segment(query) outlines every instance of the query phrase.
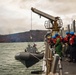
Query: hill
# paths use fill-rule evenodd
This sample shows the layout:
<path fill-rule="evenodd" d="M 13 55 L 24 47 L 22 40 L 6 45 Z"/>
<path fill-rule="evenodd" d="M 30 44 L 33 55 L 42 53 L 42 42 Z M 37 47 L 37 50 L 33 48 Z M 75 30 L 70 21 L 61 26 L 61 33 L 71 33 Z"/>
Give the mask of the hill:
<path fill-rule="evenodd" d="M 6 35 L 0 35 L 0 43 L 7 42 L 26 42 L 33 41 L 37 42 L 45 40 L 44 39 L 44 35 L 45 35 L 47 31 L 45 30 L 30 30 L 30 31 L 19 33 Z M 30 39 L 30 36 L 32 35 L 33 40 Z"/>

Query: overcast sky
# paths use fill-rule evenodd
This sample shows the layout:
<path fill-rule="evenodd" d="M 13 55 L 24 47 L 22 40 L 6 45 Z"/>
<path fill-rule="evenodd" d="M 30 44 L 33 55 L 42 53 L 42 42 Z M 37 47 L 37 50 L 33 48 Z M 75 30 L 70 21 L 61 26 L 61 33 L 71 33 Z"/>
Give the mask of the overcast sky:
<path fill-rule="evenodd" d="M 56 17 L 57 16 L 61 17 L 61 18 L 63 21 L 64 26 L 66 26 L 66 25 L 71 23 L 73 19 L 76 19 L 76 0 L 0 0 L 0 34 L 11 34 L 16 33 L 23 32 L 27 31 L 31 29 L 31 7 L 37 8 L 38 9 L 51 15 Z M 44 24 L 45 20 L 46 20 L 48 19 L 41 17 L 43 18 L 39 18 L 39 16 L 37 14 L 33 13 L 32 14 L 32 29 L 36 29 L 34 30 L 39 29 L 39 30 L 41 29 L 45 29 Z"/>

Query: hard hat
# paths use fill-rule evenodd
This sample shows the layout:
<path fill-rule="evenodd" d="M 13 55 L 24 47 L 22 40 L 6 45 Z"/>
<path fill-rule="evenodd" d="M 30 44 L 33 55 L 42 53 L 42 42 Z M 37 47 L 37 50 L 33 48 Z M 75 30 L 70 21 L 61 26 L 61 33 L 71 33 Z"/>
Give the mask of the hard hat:
<path fill-rule="evenodd" d="M 69 32 L 66 32 L 66 34 L 69 34 Z"/>
<path fill-rule="evenodd" d="M 46 35 L 46 37 L 50 35 L 50 32 L 47 32 Z"/>
<path fill-rule="evenodd" d="M 74 35 L 74 32 L 70 32 L 71 35 Z"/>
<path fill-rule="evenodd" d="M 51 36 L 47 36 L 48 39 L 52 37 Z"/>
<path fill-rule="evenodd" d="M 51 37 L 55 39 L 56 37 L 57 36 L 53 36 Z"/>
<path fill-rule="evenodd" d="M 56 37 L 60 34 L 56 33 L 55 36 Z"/>

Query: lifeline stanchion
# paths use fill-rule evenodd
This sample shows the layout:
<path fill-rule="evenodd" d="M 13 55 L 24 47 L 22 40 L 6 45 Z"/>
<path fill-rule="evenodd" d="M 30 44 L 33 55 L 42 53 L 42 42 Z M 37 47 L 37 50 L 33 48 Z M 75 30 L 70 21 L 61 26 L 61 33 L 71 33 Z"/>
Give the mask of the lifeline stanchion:
<path fill-rule="evenodd" d="M 52 64 L 51 72 L 54 73 L 56 73 L 56 71 L 59 59 L 59 55 L 57 54 L 55 54 L 54 57 Z"/>

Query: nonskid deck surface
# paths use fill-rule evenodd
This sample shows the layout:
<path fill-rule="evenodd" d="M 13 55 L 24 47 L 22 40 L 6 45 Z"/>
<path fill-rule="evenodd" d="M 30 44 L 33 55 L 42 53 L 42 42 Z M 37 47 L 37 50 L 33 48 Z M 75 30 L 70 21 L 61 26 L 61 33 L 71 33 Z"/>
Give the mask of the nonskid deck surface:
<path fill-rule="evenodd" d="M 62 65 L 63 75 L 76 75 L 76 63 L 66 61 L 66 58 L 63 58 L 62 63 Z M 54 75 L 59 75 L 57 70 L 57 73 Z M 44 75 L 46 75 L 46 73 L 41 74 Z M 48 74 L 51 75 L 53 74 Z"/>
<path fill-rule="evenodd" d="M 63 71 L 63 75 L 76 75 L 76 63 L 65 61 L 65 57 L 62 62 Z"/>

